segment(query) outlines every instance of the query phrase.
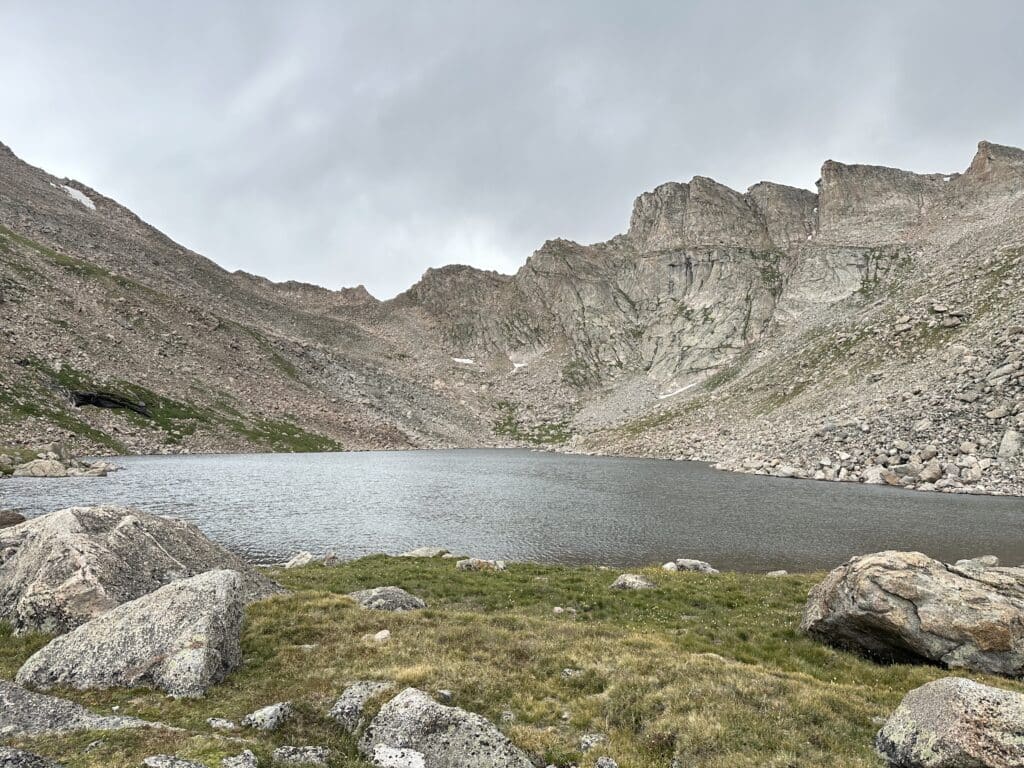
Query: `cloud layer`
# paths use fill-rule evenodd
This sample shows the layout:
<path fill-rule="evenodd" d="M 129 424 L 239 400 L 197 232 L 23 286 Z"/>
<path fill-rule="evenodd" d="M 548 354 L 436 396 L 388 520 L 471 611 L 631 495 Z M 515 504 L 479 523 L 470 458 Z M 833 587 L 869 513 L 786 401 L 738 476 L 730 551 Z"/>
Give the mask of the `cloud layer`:
<path fill-rule="evenodd" d="M 407 288 L 427 267 L 460 262 L 511 273 L 546 239 L 559 236 L 590 243 L 625 230 L 633 197 L 661 182 L 706 174 L 741 190 L 763 178 L 811 188 L 825 158 L 939 172 L 965 168 L 979 139 L 1023 145 L 1024 4 L 1013 2 L 728 2 L 462 1 L 105 3 L 0 0 L 1 139 L 28 162 L 83 181 L 131 208 L 174 238 L 229 268 L 337 287 L 361 283 L 384 298 Z"/>

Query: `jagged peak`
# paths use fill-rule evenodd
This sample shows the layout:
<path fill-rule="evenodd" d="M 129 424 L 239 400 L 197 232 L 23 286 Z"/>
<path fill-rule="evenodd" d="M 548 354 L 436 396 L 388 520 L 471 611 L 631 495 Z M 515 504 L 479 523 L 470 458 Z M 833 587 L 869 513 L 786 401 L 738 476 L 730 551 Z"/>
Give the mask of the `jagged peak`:
<path fill-rule="evenodd" d="M 977 151 L 970 165 L 964 175 L 970 179 L 983 182 L 995 180 L 1005 175 L 1013 177 L 1018 177 L 1024 174 L 1024 150 L 1011 146 L 995 144 L 982 139 L 978 144 Z"/>

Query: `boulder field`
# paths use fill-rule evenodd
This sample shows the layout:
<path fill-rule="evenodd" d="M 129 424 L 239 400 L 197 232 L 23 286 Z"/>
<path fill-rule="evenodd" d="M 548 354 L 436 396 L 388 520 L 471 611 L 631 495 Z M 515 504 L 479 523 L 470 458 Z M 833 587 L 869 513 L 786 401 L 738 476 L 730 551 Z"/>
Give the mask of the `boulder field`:
<path fill-rule="evenodd" d="M 160 725 L 113 713 L 102 714 L 42 691 L 150 688 L 181 698 L 200 697 L 242 664 L 242 628 L 247 604 L 282 590 L 270 578 L 204 538 L 193 526 L 116 506 L 66 509 L 0 530 L 0 615 L 22 631 L 41 628 L 57 635 L 24 661 L 13 682 L 0 680 L 0 738 L 14 739 Z M 1004 567 L 991 555 L 947 564 L 915 552 L 886 551 L 853 558 L 810 589 L 800 627 L 812 638 L 883 661 L 918 662 L 1017 678 L 1024 676 L 1024 567 Z M 274 734 L 274 765 L 329 765 L 337 758 L 336 744 L 281 743 L 301 731 L 312 707 L 320 707 L 323 719 L 374 765 L 401 768 L 530 768 L 536 761 L 484 716 L 453 705 L 447 688 L 434 695 L 376 671 L 381 677 L 350 683 L 329 708 L 310 695 L 265 706 L 234 722 L 219 717 L 247 711 L 219 712 L 206 723 L 220 738 L 246 740 Z M 911 690 L 878 732 L 874 746 L 882 757 L 895 768 L 1021 768 L 1024 764 L 1024 694 L 950 676 Z M 640 573 L 619 575 L 606 599 L 617 602 L 656 600 L 676 584 L 716 583 L 733 578 L 698 560 L 675 560 L 671 569 L 655 570 L 657 582 Z M 417 614 L 427 603 L 400 587 L 382 585 L 346 593 L 357 603 L 391 624 L 399 642 L 416 642 L 400 628 L 443 609 L 444 600 L 427 592 L 434 608 Z M 472 559 L 450 566 L 449 575 L 514 585 L 516 569 Z M 48 757 L 16 749 L 0 748 L 0 768 L 31 768 L 56 766 Z M 616 761 L 596 749 L 615 739 L 596 732 L 580 741 L 587 765 L 614 768 Z M 222 765 L 231 768 L 252 768 L 257 756 L 241 745 Z M 152 754 L 143 764 L 158 767 L 203 765 L 168 754 Z M 582 671 L 563 668 L 559 680 L 574 680 Z M 500 720 L 511 723 L 517 715 L 509 710 Z"/>

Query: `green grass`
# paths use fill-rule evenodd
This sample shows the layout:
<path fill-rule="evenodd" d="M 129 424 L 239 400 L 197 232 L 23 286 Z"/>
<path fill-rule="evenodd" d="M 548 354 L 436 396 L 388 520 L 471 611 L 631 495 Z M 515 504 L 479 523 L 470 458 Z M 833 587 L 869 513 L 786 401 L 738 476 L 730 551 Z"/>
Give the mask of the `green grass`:
<path fill-rule="evenodd" d="M 738 574 L 715 576 L 644 570 L 660 586 L 656 592 L 613 592 L 607 588 L 618 572 L 589 567 L 512 565 L 506 573 L 461 573 L 450 560 L 410 560 L 377 556 L 330 568 L 318 565 L 274 573 L 293 593 L 250 607 L 243 639 L 245 665 L 199 700 L 174 700 L 151 691 L 115 691 L 67 694 L 103 712 L 116 705 L 121 711 L 185 728 L 177 734 L 137 732 L 36 739 L 24 743 L 75 768 L 137 766 L 146 754 L 169 751 L 217 767 L 219 758 L 248 746 L 264 759 L 280 744 L 320 744 L 336 749 L 335 767 L 361 765 L 352 742 L 324 715 L 348 681 L 373 677 L 430 690 L 451 689 L 456 704 L 499 722 L 502 711 L 513 711 L 516 720 L 500 726 L 517 744 L 547 762 L 592 766 L 597 756 L 607 753 L 629 768 L 666 768 L 672 760 L 705 768 L 882 767 L 871 746 L 878 719 L 888 715 L 908 690 L 948 673 L 932 666 L 882 666 L 802 637 L 797 628 L 806 593 L 821 575 L 797 575 L 776 579 Z M 261 705 L 292 699 L 299 716 L 276 734 L 240 734 L 246 745 L 215 735 L 204 723 L 209 716 L 237 719 Z M 352 589 L 397 584 L 427 599 L 428 610 L 406 614 L 364 612 L 343 596 Z M 44 638 L 0 636 L 0 676 L 9 677 Z M 608 734 L 609 744 L 585 755 L 578 753 L 579 736 L 596 731 Z M 379 646 L 365 637 L 383 628 L 391 629 L 393 641 Z M 1019 682 L 975 676 L 988 683 L 1023 690 Z M 577 614 L 553 615 L 554 606 L 575 607 Z M 83 747 L 97 737 L 105 744 L 85 754 Z M 582 670 L 576 677 L 562 676 L 565 668 Z"/>

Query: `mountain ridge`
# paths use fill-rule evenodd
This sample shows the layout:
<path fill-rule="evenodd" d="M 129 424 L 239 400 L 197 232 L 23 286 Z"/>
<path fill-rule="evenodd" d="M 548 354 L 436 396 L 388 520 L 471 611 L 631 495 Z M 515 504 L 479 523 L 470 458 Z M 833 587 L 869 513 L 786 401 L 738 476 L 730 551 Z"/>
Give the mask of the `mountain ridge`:
<path fill-rule="evenodd" d="M 402 294 L 381 302 L 360 286 L 335 290 L 225 270 L 167 237 L 91 187 L 33 169 L 0 144 L 0 306 L 9 343 L 1 358 L 0 424 L 21 443 L 59 437 L 86 448 L 116 451 L 382 448 L 540 444 L 560 449 L 722 460 L 728 467 L 829 476 L 821 457 L 841 466 L 851 480 L 910 465 L 892 484 L 1020 492 L 1020 460 L 998 457 L 1003 432 L 1021 427 L 1020 342 L 1011 319 L 1020 307 L 1021 255 L 1024 244 L 1024 151 L 983 141 L 964 173 L 919 174 L 878 166 L 824 162 L 817 192 L 763 181 L 741 193 L 704 176 L 663 184 L 636 197 L 626 232 L 589 246 L 558 238 L 543 243 L 512 276 L 460 264 L 430 269 Z M 865 401 L 864 392 L 911 379 L 942 390 L 947 413 L 928 434 L 890 413 L 892 403 Z M 67 405 L 70 386 L 117 389 L 168 402 L 154 423 Z M 841 428 L 850 451 L 817 434 L 832 412 L 850 410 L 857 429 Z M 973 362 L 1000 355 L 991 370 L 1010 365 L 1010 375 L 994 388 L 974 378 Z M 956 381 L 946 381 L 936 361 L 962 345 Z M 972 466 L 960 468 L 953 441 L 976 444 Z M 937 460 L 941 477 L 921 483 L 918 467 Z M 880 437 L 869 424 L 881 418 L 891 424 Z M 972 403 L 955 397 L 965 387 L 978 395 Z M 958 411 L 975 403 L 992 406 L 980 413 Z M 912 437 L 915 450 L 889 452 Z M 833 348 L 814 351 L 827 338 Z"/>

